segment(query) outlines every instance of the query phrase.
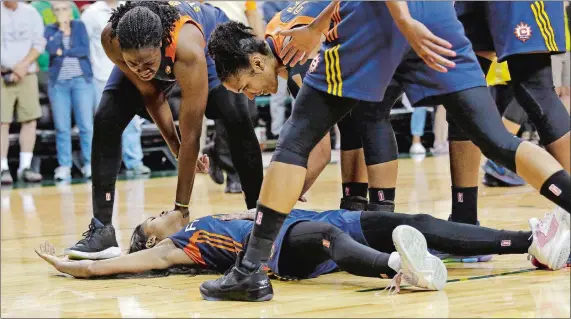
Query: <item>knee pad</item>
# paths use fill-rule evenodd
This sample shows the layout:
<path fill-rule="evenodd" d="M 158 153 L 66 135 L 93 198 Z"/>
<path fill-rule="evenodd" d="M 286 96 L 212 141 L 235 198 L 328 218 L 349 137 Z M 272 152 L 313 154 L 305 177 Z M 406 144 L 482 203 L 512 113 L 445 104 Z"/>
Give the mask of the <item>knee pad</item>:
<path fill-rule="evenodd" d="M 341 151 L 355 150 L 363 147 L 360 131 L 356 122 L 356 118 L 352 115 L 353 111 L 344 116 L 342 120 L 337 123 L 340 132 L 341 138 Z"/>
<path fill-rule="evenodd" d="M 570 120 L 569 115 L 553 88 L 553 77 L 551 67 L 551 60 L 549 54 L 522 54 L 508 57 L 508 65 L 512 80 L 515 96 L 518 102 L 525 110 L 537 129 L 543 145 L 548 145 L 559 139 L 570 131 Z"/>
<path fill-rule="evenodd" d="M 512 135 L 508 131 L 502 132 L 488 132 L 488 137 L 477 137 L 473 142 L 478 145 L 484 156 L 500 163 L 514 172 L 516 172 L 515 159 L 516 151 L 522 141 L 522 140 Z"/>
<path fill-rule="evenodd" d="M 396 160 L 398 157 L 398 148 L 393 128 L 390 119 L 390 113 L 391 107 L 400 95 L 383 99 L 383 102 L 377 103 L 364 103 L 355 108 L 356 116 L 358 120 L 358 125 L 362 132 L 362 139 L 366 165 L 369 166 Z"/>

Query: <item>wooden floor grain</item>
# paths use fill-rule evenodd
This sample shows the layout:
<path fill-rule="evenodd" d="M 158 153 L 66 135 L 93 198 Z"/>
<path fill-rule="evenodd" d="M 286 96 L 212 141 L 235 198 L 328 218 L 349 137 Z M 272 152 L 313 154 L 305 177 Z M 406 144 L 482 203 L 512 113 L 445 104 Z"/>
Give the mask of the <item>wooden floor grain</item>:
<path fill-rule="evenodd" d="M 77 280 L 60 275 L 34 254 L 33 248 L 45 240 L 50 241 L 60 250 L 75 243 L 86 229 L 92 215 L 90 184 L 1 190 L 1 317 L 323 317 L 570 317 L 570 268 L 555 272 L 533 270 L 525 255 L 495 256 L 490 262 L 477 264 L 448 264 L 449 284 L 441 292 L 411 292 L 389 296 L 383 290 L 390 280 L 365 278 L 339 273 L 299 282 L 274 282 L 275 297 L 273 301 L 263 303 L 208 302 L 201 299 L 198 289 L 200 283 L 215 276 L 172 276 L 164 278 L 100 280 Z M 428 213 L 440 218 L 447 218 L 450 211 L 450 182 L 447 156 L 421 160 L 401 159 L 396 200 L 398 212 Z M 133 228 L 144 219 L 172 206 L 176 177 L 118 182 L 114 223 L 120 245 L 125 249 Z M 541 216 L 554 207 L 528 186 L 507 189 L 480 187 L 479 216 L 482 225 L 513 230 L 528 230 L 527 219 Z M 242 196 L 223 194 L 223 186 L 215 185 L 206 175 L 199 175 L 195 183 L 193 198 L 193 214 L 198 216 L 239 210 L 244 207 Z M 328 166 L 308 195 L 308 203 L 298 204 L 302 208 L 331 209 L 338 207 L 340 194 L 340 174 L 338 164 Z"/>

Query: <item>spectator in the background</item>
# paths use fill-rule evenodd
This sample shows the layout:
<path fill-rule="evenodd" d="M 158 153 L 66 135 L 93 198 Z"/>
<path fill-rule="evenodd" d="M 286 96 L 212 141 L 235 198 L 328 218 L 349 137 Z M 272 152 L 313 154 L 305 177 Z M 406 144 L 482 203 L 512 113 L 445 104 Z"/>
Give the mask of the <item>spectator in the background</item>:
<path fill-rule="evenodd" d="M 73 1 L 75 5 L 79 8 L 80 12 L 83 12 L 88 8 L 94 3 L 98 1 Z"/>
<path fill-rule="evenodd" d="M 47 94 L 48 88 L 48 82 L 49 74 L 48 76 L 49 60 L 50 60 L 48 52 L 43 52 L 37 60 L 39 68 L 38 77 L 39 84 L 40 88 L 40 92 Z M 42 18 L 44 26 L 48 26 L 57 22 L 56 17 L 52 9 L 51 1 L 32 1 L 31 4 L 40 14 Z M 72 1 L 72 19 L 80 19 L 80 12 L 77 6 Z"/>
<path fill-rule="evenodd" d="M 227 15 L 230 20 L 240 22 L 252 28 L 254 33 L 255 34 L 262 39 L 264 38 L 265 30 L 264 22 L 260 13 L 257 7 L 256 1 L 205 1 L 208 3 L 219 8 Z"/>
<path fill-rule="evenodd" d="M 38 69 L 36 61 L 39 55 L 44 51 L 45 43 L 43 35 L 44 28 L 41 17 L 33 7 L 22 2 L 4 1 L 0 4 L 1 18 L 0 39 L 1 37 L 0 69 L 2 77 L 1 82 L 1 171 L 0 175 L 2 184 L 11 184 L 13 180 L 10 174 L 7 159 L 9 144 L 9 130 L 16 105 L 17 121 L 22 124 L 19 137 L 20 149 L 20 159 L 17 173 L 18 179 L 27 182 L 39 182 L 43 177 L 30 169 L 36 137 L 36 120 L 41 117 L 41 110 L 39 102 L 38 80 L 36 73 Z"/>
<path fill-rule="evenodd" d="M 78 20 L 72 20 L 72 7 L 70 1 L 52 1 L 53 10 L 57 18 L 57 22 L 46 27 L 44 35 L 47 41 L 46 48 L 50 55 L 49 80 L 48 92 L 56 131 L 56 145 L 59 167 L 56 168 L 54 176 L 55 180 L 67 180 L 71 178 L 72 154 L 71 131 L 72 127 L 71 118 L 72 112 L 79 131 L 80 145 L 83 162 L 82 173 L 85 178 L 91 178 L 91 146 L 93 134 L 93 114 L 94 92 L 92 81 L 93 74 L 89 57 L 89 39 L 84 23 Z"/>
<path fill-rule="evenodd" d="M 88 7 L 81 15 L 81 19 L 85 25 L 90 41 L 90 58 L 93 69 L 93 80 L 95 91 L 95 107 L 97 108 L 101 99 L 106 83 L 110 75 L 114 65 L 105 53 L 101 41 L 101 33 L 107 24 L 112 12 L 118 5 L 118 1 L 114 0 L 107 0 L 105 1 L 98 1 Z M 150 174 L 151 170 L 143 164 L 143 152 L 141 144 L 141 120 L 139 116 L 135 116 L 123 132 L 122 139 L 122 156 L 125 166 L 129 172 L 135 175 L 143 175 Z"/>

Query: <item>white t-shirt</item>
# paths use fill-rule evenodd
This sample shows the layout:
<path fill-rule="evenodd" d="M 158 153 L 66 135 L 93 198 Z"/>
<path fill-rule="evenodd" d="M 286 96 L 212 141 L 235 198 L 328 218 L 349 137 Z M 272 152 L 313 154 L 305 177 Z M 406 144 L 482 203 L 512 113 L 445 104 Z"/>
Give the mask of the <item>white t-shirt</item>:
<path fill-rule="evenodd" d="M 106 55 L 101 42 L 101 33 L 107 24 L 112 12 L 112 8 L 104 1 L 97 1 L 90 6 L 81 14 L 81 19 L 84 23 L 88 33 L 90 42 L 90 56 L 94 77 L 96 80 L 106 82 L 108 79 L 114 66 L 110 59 Z"/>

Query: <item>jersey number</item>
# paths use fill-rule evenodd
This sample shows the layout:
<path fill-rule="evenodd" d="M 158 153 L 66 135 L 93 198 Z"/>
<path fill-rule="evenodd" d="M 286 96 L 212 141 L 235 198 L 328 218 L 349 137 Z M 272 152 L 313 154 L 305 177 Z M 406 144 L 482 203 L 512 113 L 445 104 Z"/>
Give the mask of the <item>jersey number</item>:
<path fill-rule="evenodd" d="M 287 11 L 288 13 L 292 13 L 295 15 L 297 15 L 302 9 L 303 11 L 303 6 L 309 1 L 296 1 L 296 2 L 293 7 L 288 8 Z"/>
<path fill-rule="evenodd" d="M 189 223 L 185 229 L 185 232 L 192 231 L 196 230 L 196 227 L 194 227 L 194 223 L 199 221 L 199 219 L 196 219 L 194 220 L 190 223 Z"/>

